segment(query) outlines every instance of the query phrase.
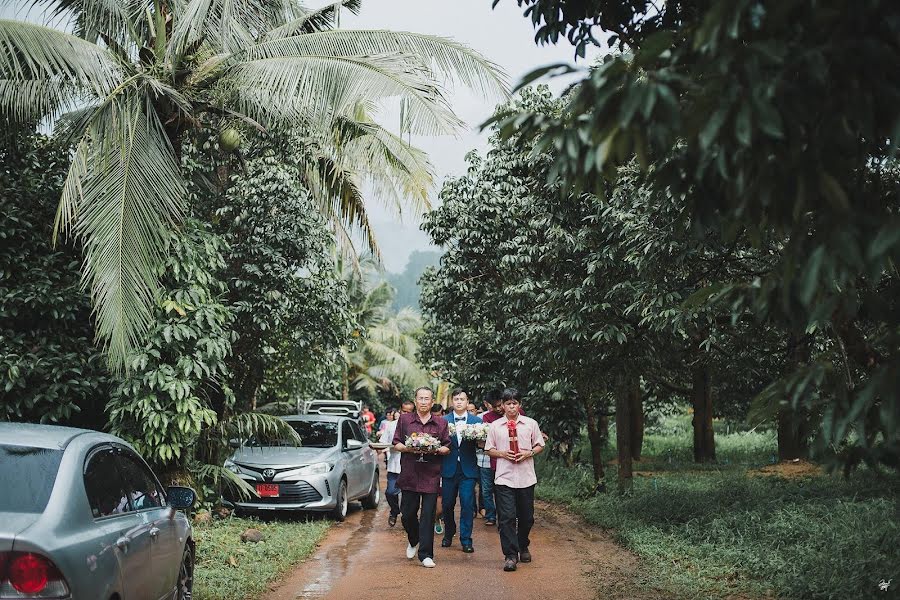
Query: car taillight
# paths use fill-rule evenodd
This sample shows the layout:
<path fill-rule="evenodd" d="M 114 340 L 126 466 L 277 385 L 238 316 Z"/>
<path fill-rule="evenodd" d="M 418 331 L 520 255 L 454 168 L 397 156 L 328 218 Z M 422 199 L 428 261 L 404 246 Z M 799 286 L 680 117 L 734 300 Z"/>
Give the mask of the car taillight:
<path fill-rule="evenodd" d="M 62 597 L 68 595 L 69 589 L 61 573 L 51 560 L 39 554 L 31 553 L 11 552 L 13 553 L 0 553 L 0 598 L 30 597 L 51 598 Z"/>

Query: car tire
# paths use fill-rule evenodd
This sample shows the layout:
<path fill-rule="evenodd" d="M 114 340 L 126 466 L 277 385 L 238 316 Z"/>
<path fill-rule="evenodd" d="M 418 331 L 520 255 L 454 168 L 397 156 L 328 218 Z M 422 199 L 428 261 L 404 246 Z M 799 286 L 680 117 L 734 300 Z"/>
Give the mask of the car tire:
<path fill-rule="evenodd" d="M 376 469 L 374 473 L 372 484 L 368 495 L 361 500 L 362 505 L 364 509 L 376 509 L 380 501 L 380 496 L 381 496 L 379 484 L 379 471 Z"/>
<path fill-rule="evenodd" d="M 336 521 L 344 521 L 347 515 L 349 502 L 347 494 L 347 483 L 345 479 L 342 478 L 338 489 L 337 502 L 335 507 L 330 513 L 331 518 Z"/>
<path fill-rule="evenodd" d="M 194 568 L 194 552 L 189 544 L 185 546 L 181 564 L 179 569 L 178 580 L 178 586 L 176 600 L 191 600 L 193 596 Z"/>

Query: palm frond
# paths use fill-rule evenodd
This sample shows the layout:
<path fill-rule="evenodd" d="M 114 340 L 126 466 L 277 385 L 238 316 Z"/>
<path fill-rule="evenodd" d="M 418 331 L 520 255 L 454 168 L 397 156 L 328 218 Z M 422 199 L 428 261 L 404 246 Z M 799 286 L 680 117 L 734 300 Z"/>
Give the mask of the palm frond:
<path fill-rule="evenodd" d="M 247 412 L 233 415 L 227 419 L 221 420 L 220 425 L 223 439 L 237 438 L 243 440 L 253 437 L 263 440 L 277 440 L 290 441 L 299 446 L 301 442 L 299 435 L 287 422 L 275 416 L 256 412 Z"/>
<path fill-rule="evenodd" d="M 325 6 L 316 10 L 306 11 L 298 18 L 268 32 L 263 36 L 263 40 L 274 40 L 301 34 L 310 33 L 333 29 L 336 25 L 338 11 L 344 9 L 355 15 L 359 13 L 361 6 L 361 0 L 344 0 Z"/>
<path fill-rule="evenodd" d="M 196 42 L 203 40 L 222 51 L 234 54 L 263 36 L 268 32 L 283 25 L 304 13 L 302 8 L 293 0 L 182 0 L 174 4 L 174 16 L 175 22 L 167 52 L 170 58 L 182 55 L 186 49 Z"/>
<path fill-rule="evenodd" d="M 380 253 L 368 215 L 364 199 L 356 180 L 356 174 L 341 165 L 326 155 L 314 153 L 314 148 L 309 148 L 314 154 L 300 157 L 305 164 L 304 173 L 304 182 L 329 222 L 340 227 L 336 232 L 339 242 L 345 233 L 348 242 L 353 232 L 361 236 L 368 249 L 373 255 L 380 257 Z"/>
<path fill-rule="evenodd" d="M 64 187 L 58 214 L 58 226 L 67 229 L 74 225 L 74 232 L 84 243 L 85 254 L 83 279 L 91 291 L 97 317 L 98 336 L 108 347 L 110 364 L 117 369 L 122 366 L 128 353 L 140 343 L 151 321 L 158 287 L 158 271 L 165 254 L 169 228 L 179 218 L 185 190 L 173 150 L 154 111 L 146 99 L 134 91 L 104 105 L 77 146 Z"/>
<path fill-rule="evenodd" d="M 446 134 L 458 130 L 463 124 L 450 108 L 438 84 L 427 70 L 418 67 L 409 55 L 397 54 L 369 56 L 297 55 L 264 55 L 253 48 L 247 51 L 248 59 L 235 65 L 232 69 L 239 111 L 252 116 L 258 120 L 311 128 L 316 124 L 328 125 L 349 111 L 361 97 L 374 101 L 401 97 L 408 105 L 406 130 L 423 134 Z"/>
<path fill-rule="evenodd" d="M 455 80 L 481 94 L 503 98 L 509 96 L 509 86 L 507 78 L 501 67 L 465 45 L 448 38 L 422 34 L 381 30 L 334 30 L 298 35 L 292 35 L 278 39 L 268 39 L 252 48 L 250 57 L 289 56 L 367 56 L 401 54 L 417 57 L 420 65 L 438 74 L 441 79 Z"/>
<path fill-rule="evenodd" d="M 96 42 L 102 35 L 124 46 L 136 47 L 139 43 L 141 32 L 145 29 L 146 9 L 152 4 L 145 0 L 35 0 L 31 3 L 36 6 L 43 5 L 48 7 L 47 21 L 52 22 L 67 22 L 76 36 L 91 42 Z"/>
<path fill-rule="evenodd" d="M 258 497 L 257 491 L 244 480 L 232 472 L 220 465 L 201 463 L 193 466 L 198 481 L 205 483 L 217 491 L 221 494 L 225 489 L 229 489 L 237 494 L 241 500 L 248 500 Z"/>
<path fill-rule="evenodd" d="M 364 121 L 343 118 L 336 124 L 337 136 L 335 158 L 345 164 L 355 166 L 363 179 L 374 193 L 374 197 L 393 210 L 400 216 L 408 210 L 417 216 L 430 209 L 429 192 L 433 184 L 432 167 L 425 153 L 378 124 Z"/>
<path fill-rule="evenodd" d="M 0 81 L 4 82 L 3 90 L 0 94 L 0 111 L 11 117 L 51 113 L 67 103 L 84 99 L 88 94 L 102 99 L 122 81 L 123 73 L 119 64 L 111 54 L 99 46 L 64 32 L 31 23 L 0 19 Z"/>

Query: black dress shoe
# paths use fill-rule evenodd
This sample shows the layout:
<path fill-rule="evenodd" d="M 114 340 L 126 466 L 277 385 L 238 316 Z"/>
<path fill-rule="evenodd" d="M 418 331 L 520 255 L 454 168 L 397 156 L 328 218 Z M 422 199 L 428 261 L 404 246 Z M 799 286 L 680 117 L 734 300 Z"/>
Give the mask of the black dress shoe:
<path fill-rule="evenodd" d="M 473 546 L 469 545 L 464 545 L 461 550 L 465 553 L 474 553 L 474 549 Z"/>
<path fill-rule="evenodd" d="M 394 527 L 396 524 L 397 520 L 397 516 L 393 515 L 389 515 L 388 523 L 389 527 Z"/>
<path fill-rule="evenodd" d="M 522 551 L 519 555 L 519 561 L 523 563 L 528 563 L 532 562 L 532 557 L 529 551 Z"/>
<path fill-rule="evenodd" d="M 452 544 L 452 539 L 443 538 L 441 542 L 441 547 L 450 547 Z"/>

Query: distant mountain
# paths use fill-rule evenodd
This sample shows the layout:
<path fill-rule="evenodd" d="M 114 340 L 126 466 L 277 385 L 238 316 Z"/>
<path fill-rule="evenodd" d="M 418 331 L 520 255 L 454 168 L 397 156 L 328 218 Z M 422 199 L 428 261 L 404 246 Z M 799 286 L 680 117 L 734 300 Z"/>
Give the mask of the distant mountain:
<path fill-rule="evenodd" d="M 415 250 L 410 255 L 406 267 L 402 273 L 386 273 L 387 280 L 396 288 L 397 292 L 394 302 L 394 309 L 398 310 L 404 307 L 419 309 L 420 288 L 417 282 L 428 266 L 438 266 L 442 253 L 437 251 L 423 251 Z"/>

